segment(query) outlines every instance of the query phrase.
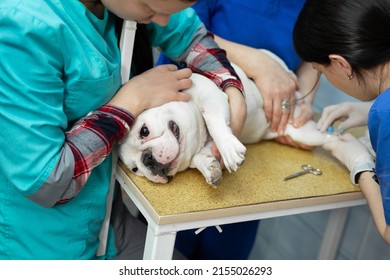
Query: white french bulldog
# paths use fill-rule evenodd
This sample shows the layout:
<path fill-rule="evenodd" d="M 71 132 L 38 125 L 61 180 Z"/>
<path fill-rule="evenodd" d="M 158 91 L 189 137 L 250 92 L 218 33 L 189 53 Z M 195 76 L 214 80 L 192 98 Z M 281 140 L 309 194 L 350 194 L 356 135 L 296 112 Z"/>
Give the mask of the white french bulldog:
<path fill-rule="evenodd" d="M 274 139 L 278 134 L 271 131 L 263 110 L 263 99 L 254 82 L 248 78 L 239 67 L 233 65 L 243 84 L 245 92 L 247 107 L 247 119 L 240 139 L 235 138 L 229 126 L 230 110 L 226 94 L 222 91 L 209 79 L 199 74 L 192 74 L 193 86 L 187 91 L 191 96 L 191 102 L 171 102 L 156 108 L 149 109 L 141 113 L 125 139 L 119 146 L 119 157 L 130 170 L 140 176 L 144 176 L 153 182 L 162 183 L 167 183 L 175 174 L 188 168 L 197 168 L 204 176 L 208 184 L 215 186 L 222 181 L 222 172 L 220 164 L 211 151 L 211 141 L 214 140 L 222 157 L 225 166 L 229 172 L 238 170 L 245 158 L 246 148 L 243 144 L 257 143 L 263 139 Z M 328 134 L 318 132 L 314 121 L 310 121 L 298 129 L 288 125 L 285 132 L 295 141 L 312 146 L 320 146 L 330 139 Z M 287 69 L 285 63 L 273 54 L 261 49 L 276 60 Z"/>

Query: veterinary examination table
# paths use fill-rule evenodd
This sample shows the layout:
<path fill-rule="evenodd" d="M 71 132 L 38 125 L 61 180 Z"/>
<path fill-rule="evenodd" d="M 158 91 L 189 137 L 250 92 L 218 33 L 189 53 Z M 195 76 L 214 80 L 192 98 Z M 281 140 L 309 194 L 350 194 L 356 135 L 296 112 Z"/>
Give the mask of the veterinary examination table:
<path fill-rule="evenodd" d="M 240 169 L 234 173 L 224 171 L 222 183 L 215 189 L 208 185 L 198 170 L 190 169 L 177 174 L 169 184 L 156 184 L 133 174 L 119 161 L 116 178 L 124 190 L 147 220 L 148 228 L 144 254 L 144 259 L 171 259 L 177 231 L 191 229 L 196 230 L 211 226 L 297 214 L 326 210 L 333 210 L 330 215 L 318 257 L 320 259 L 331 259 L 335 257 L 337 249 L 344 227 L 348 212 L 348 207 L 365 204 L 366 202 L 358 187 L 350 183 L 348 170 L 329 154 L 319 147 L 310 152 L 279 144 L 273 141 L 264 141 L 258 144 L 247 145 L 246 160 Z M 323 173 L 319 176 L 310 173 L 284 182 L 283 177 L 300 171 L 303 164 L 309 164 L 320 169 Z"/>

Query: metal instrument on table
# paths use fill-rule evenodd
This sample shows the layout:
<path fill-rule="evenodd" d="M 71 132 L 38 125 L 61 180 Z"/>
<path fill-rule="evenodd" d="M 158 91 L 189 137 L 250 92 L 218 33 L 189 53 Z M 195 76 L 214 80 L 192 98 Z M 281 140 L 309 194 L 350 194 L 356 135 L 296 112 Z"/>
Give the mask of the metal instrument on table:
<path fill-rule="evenodd" d="M 299 172 L 292 174 L 286 177 L 284 177 L 284 180 L 287 180 L 298 177 L 299 176 L 310 173 L 316 175 L 321 175 L 322 173 L 323 172 L 319 169 L 312 166 L 308 164 L 305 164 L 301 166 L 303 170 Z"/>

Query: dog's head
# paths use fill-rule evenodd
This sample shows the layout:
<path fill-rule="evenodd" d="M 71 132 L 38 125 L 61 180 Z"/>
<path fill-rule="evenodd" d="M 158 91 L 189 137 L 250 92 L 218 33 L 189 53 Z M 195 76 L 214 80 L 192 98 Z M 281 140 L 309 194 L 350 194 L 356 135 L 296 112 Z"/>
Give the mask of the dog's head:
<path fill-rule="evenodd" d="M 153 182 L 162 183 L 166 183 L 178 172 L 188 168 L 193 156 L 205 142 L 207 137 L 204 122 L 202 117 L 196 106 L 191 102 L 171 102 L 156 108 L 149 109 L 141 113 L 137 118 L 135 123 L 124 141 L 120 144 L 118 152 L 120 158 L 127 167 L 134 173 L 140 176 L 144 176 Z"/>

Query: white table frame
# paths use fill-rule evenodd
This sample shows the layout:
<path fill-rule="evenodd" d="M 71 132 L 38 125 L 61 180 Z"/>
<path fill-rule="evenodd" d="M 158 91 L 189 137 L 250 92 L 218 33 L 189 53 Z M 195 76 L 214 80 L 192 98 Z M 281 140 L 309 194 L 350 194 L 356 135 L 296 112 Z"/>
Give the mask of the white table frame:
<path fill-rule="evenodd" d="M 251 206 L 251 211 L 246 211 L 247 206 L 242 207 L 243 211 L 237 211 L 237 207 L 224 209 L 212 210 L 213 216 L 203 219 L 193 219 L 186 217 L 181 219 L 170 219 L 170 217 L 165 217 L 168 219 L 162 220 L 151 209 L 150 205 L 146 206 L 142 194 L 124 171 L 118 168 L 116 178 L 125 192 L 131 199 L 135 205 L 145 218 L 148 224 L 147 233 L 143 259 L 172 259 L 177 231 L 202 228 L 212 226 L 278 217 L 327 210 L 332 210 L 323 239 L 318 256 L 319 259 L 334 259 L 337 253 L 338 246 L 342 236 L 348 214 L 349 207 L 357 206 L 366 204 L 366 201 L 360 192 L 333 195 L 324 197 L 306 198 L 277 202 L 273 202 Z M 256 206 L 260 206 L 261 210 L 256 210 Z"/>

